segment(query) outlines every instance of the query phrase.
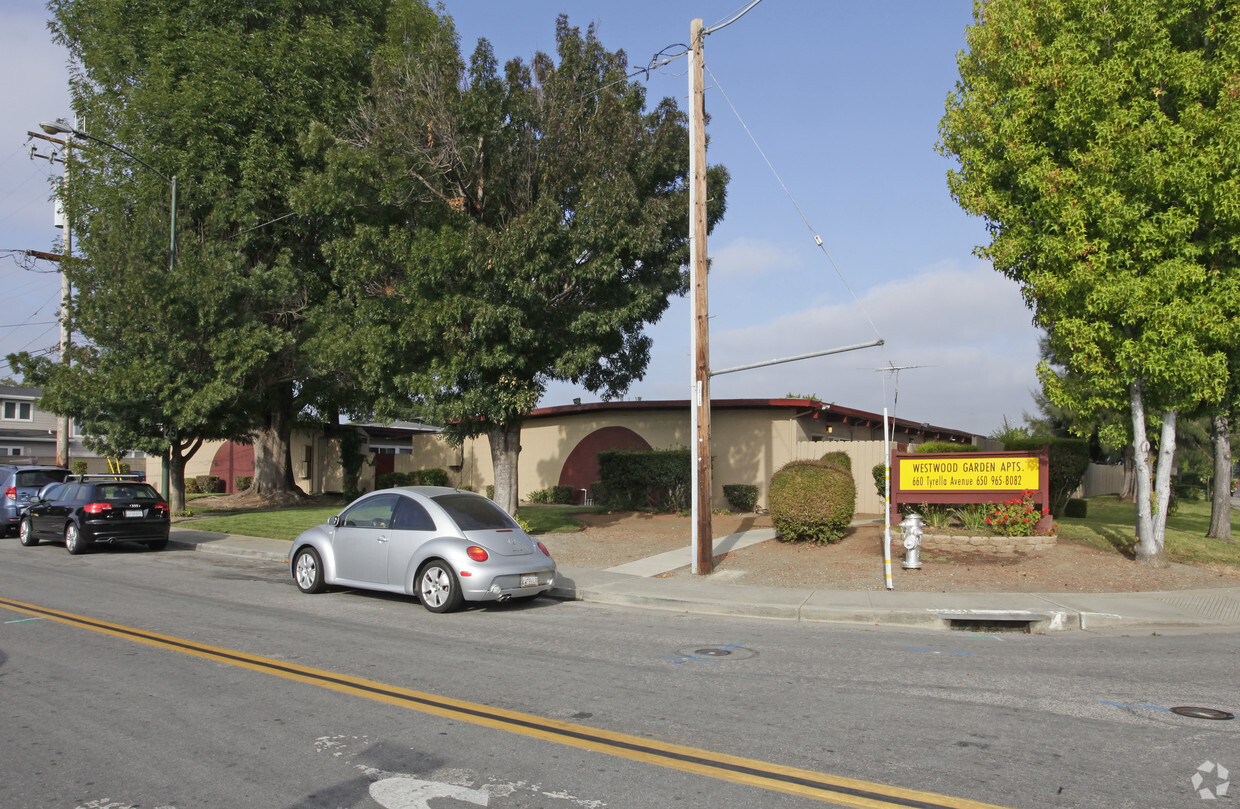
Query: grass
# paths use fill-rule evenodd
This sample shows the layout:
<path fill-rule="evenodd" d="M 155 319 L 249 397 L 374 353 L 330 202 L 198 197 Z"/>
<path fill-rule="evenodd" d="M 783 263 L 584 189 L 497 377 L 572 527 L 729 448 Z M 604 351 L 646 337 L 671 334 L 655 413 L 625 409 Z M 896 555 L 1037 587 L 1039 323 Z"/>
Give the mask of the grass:
<path fill-rule="evenodd" d="M 1170 562 L 1198 565 L 1219 565 L 1240 568 L 1240 511 L 1231 510 L 1231 531 L 1237 541 L 1229 542 L 1204 537 L 1209 525 L 1211 506 L 1210 501 L 1180 501 L 1177 513 L 1168 517 L 1165 540 L 1165 552 Z M 1134 503 L 1119 500 L 1111 495 L 1088 498 L 1086 518 L 1057 518 L 1059 536 L 1085 542 L 1100 549 L 1118 552 L 1130 558 L 1134 557 L 1136 508 Z"/>
<path fill-rule="evenodd" d="M 308 507 L 238 513 L 177 522 L 180 527 L 213 532 L 292 540 L 303 531 L 326 522 L 329 517 L 342 511 L 342 506 L 327 507 Z M 531 532 L 536 535 L 580 530 L 582 525 L 570 516 L 576 513 L 601 513 L 604 509 L 588 506 L 528 506 L 519 510 L 519 516 L 530 526 Z"/>
<path fill-rule="evenodd" d="M 525 506 L 518 510 L 518 516 L 529 526 L 531 534 L 539 535 L 551 533 L 575 532 L 581 529 L 582 525 L 572 517 L 573 514 L 588 513 L 604 513 L 605 509 L 596 506 L 552 505 Z"/>
<path fill-rule="evenodd" d="M 329 517 L 340 512 L 341 506 L 326 507 L 307 507 L 237 513 L 224 516 L 178 521 L 177 526 L 190 529 L 250 536 L 292 540 L 303 531 L 326 522 Z"/>

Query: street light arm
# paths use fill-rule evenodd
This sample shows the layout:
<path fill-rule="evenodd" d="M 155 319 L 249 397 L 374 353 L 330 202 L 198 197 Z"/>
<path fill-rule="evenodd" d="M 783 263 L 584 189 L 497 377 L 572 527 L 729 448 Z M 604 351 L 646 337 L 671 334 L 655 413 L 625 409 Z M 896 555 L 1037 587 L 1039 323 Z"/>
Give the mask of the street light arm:
<path fill-rule="evenodd" d="M 124 148 L 95 136 L 82 130 L 72 127 L 61 121 L 53 122 L 40 122 L 40 128 L 50 135 L 57 134 L 67 134 L 89 140 L 114 150 L 128 157 L 154 173 L 168 183 L 173 183 L 172 179 L 139 157 Z"/>

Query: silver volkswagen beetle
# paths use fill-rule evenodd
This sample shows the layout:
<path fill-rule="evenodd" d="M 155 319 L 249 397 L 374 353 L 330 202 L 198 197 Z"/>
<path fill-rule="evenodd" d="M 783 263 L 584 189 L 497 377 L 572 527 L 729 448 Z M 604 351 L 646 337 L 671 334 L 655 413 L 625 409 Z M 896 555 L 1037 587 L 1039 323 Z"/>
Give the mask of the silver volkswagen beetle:
<path fill-rule="evenodd" d="M 290 573 L 301 592 L 320 593 L 330 584 L 414 595 L 432 613 L 458 610 L 464 601 L 505 601 L 511 598 L 533 597 L 552 588 L 557 567 L 543 543 L 526 534 L 506 512 L 490 500 L 476 493 L 441 487 L 418 486 L 384 489 L 361 496 L 328 522 L 305 531 L 293 543 L 289 557 Z"/>

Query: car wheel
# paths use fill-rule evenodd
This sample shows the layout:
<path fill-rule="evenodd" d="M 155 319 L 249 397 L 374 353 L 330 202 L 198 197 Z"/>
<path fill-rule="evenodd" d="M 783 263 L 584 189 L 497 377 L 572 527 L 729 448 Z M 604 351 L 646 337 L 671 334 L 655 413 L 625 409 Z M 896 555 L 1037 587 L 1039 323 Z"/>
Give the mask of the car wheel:
<path fill-rule="evenodd" d="M 418 576 L 417 594 L 425 609 L 435 613 L 443 613 L 458 610 L 463 602 L 463 594 L 453 571 L 444 561 L 432 561 L 422 568 Z"/>
<path fill-rule="evenodd" d="M 165 549 L 170 541 L 166 538 L 157 540 L 146 543 L 149 550 L 156 551 L 161 551 Z"/>
<path fill-rule="evenodd" d="M 88 542 L 81 535 L 80 530 L 77 525 L 73 523 L 69 523 L 65 529 L 65 542 L 66 550 L 72 555 L 77 555 L 85 553 L 88 547 Z"/>
<path fill-rule="evenodd" d="M 325 590 L 324 575 L 321 560 L 317 552 L 312 547 L 304 547 L 298 551 L 295 557 L 293 566 L 295 583 L 303 593 L 312 594 L 320 593 Z"/>
<path fill-rule="evenodd" d="M 28 547 L 32 547 L 39 544 L 39 538 L 34 534 L 32 525 L 29 519 L 23 519 L 19 527 L 19 538 L 21 545 Z"/>

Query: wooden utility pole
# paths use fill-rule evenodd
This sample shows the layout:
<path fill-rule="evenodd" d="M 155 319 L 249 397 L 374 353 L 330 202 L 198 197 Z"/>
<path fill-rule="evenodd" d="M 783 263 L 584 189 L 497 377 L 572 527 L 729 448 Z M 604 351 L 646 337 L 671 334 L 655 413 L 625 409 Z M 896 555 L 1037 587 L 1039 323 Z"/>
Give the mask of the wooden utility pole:
<path fill-rule="evenodd" d="M 691 22 L 691 46 L 689 55 L 690 151 L 690 281 L 693 316 L 692 343 L 693 386 L 692 401 L 695 464 L 693 469 L 694 513 L 692 532 L 693 559 L 691 569 L 694 574 L 709 575 L 713 569 L 710 387 L 708 296 L 707 271 L 707 199 L 704 70 L 704 28 L 702 18 Z"/>

